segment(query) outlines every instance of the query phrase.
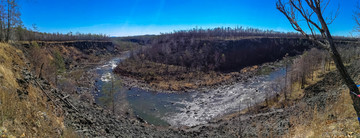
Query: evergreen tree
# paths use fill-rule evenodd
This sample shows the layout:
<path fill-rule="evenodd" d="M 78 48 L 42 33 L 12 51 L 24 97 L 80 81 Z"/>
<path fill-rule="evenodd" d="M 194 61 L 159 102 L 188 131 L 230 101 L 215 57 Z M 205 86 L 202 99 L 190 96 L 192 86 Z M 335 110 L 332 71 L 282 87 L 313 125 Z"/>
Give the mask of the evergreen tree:
<path fill-rule="evenodd" d="M 115 103 L 117 98 L 117 94 L 121 91 L 122 88 L 121 81 L 122 80 L 114 78 L 114 76 L 112 76 L 108 78 L 110 81 L 105 83 L 102 88 L 102 94 L 103 94 L 99 99 L 103 105 L 110 109 L 111 109 L 112 113 L 115 114 Z"/>
<path fill-rule="evenodd" d="M 55 71 L 55 83 L 57 86 L 57 82 L 58 80 L 57 79 L 58 75 L 64 73 L 66 71 L 65 64 L 64 60 L 60 52 L 59 51 L 55 51 L 54 56 L 53 64 L 56 70 Z"/>

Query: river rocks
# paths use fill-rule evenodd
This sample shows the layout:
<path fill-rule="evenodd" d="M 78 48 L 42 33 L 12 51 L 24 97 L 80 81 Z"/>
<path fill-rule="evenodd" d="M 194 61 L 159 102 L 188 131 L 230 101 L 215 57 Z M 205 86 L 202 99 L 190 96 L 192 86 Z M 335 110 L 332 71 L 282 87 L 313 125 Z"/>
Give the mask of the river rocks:
<path fill-rule="evenodd" d="M 17 88 L 17 92 L 18 96 L 21 100 L 26 99 L 29 93 L 27 90 L 29 83 L 30 80 L 34 79 L 34 78 L 30 72 L 26 70 L 22 70 L 23 78 L 25 79 L 17 78 L 16 80 L 20 87 L 19 88 L 18 90 Z"/>
<path fill-rule="evenodd" d="M 164 128 L 160 129 L 156 126 L 150 125 L 143 119 L 139 117 L 135 117 L 131 116 L 131 113 L 127 112 L 123 115 L 115 116 L 111 112 L 91 103 L 84 100 L 78 100 L 76 96 L 72 96 L 67 99 L 76 107 L 77 111 L 75 109 L 65 105 L 62 106 L 66 112 L 65 121 L 66 126 L 74 128 L 81 136 L 88 137 L 177 137 L 212 136 L 207 133 L 193 133 L 171 129 L 172 128 Z M 94 70 L 87 71 L 78 81 L 81 85 L 78 86 L 77 92 L 79 95 L 88 94 L 95 90 L 94 83 L 97 83 L 94 81 Z M 64 92 L 58 91 L 53 91 L 51 94 L 63 93 Z M 133 96 L 141 96 L 136 94 Z"/>
<path fill-rule="evenodd" d="M 69 101 L 75 108 L 70 106 L 65 103 L 59 103 L 65 112 L 65 126 L 71 127 L 83 137 L 236 137 L 239 121 L 233 120 L 233 123 L 227 121 L 204 125 L 195 126 L 191 129 L 186 127 L 182 128 L 173 127 L 173 128 L 160 128 L 150 125 L 143 119 L 139 117 L 133 117 L 130 112 L 124 113 L 124 115 L 115 116 L 108 111 L 82 98 L 78 99 L 85 94 L 91 94 L 95 88 L 94 83 L 96 83 L 94 78 L 95 70 L 89 69 L 91 70 L 84 70 L 85 73 L 77 80 L 78 85 L 76 91 L 77 93 L 67 98 Z M 64 95 L 65 92 L 51 88 L 51 86 L 46 85 L 45 82 L 38 80 L 40 84 L 47 92 L 51 91 L 50 95 Z M 192 106 L 188 106 L 189 109 L 185 111 L 187 115 L 196 116 L 202 116 L 203 111 L 194 111 Z M 122 81 L 130 86 L 139 86 L 138 80 L 125 80 Z M 257 135 L 254 127 L 248 129 L 244 129 L 249 131 L 249 136 Z M 29 75 L 25 75 L 30 80 L 35 77 Z M 243 124 L 251 124 L 251 121 L 246 120 Z M 202 90 L 207 91 L 212 88 L 205 88 Z M 281 126 L 285 126 L 286 122 L 282 122 Z M 247 78 L 241 77 L 241 82 Z M 146 89 L 145 85 L 139 87 Z M 223 93 L 219 91 L 215 92 L 219 94 Z M 208 102 L 202 102 L 203 106 Z M 259 117 L 254 117 L 253 119 L 259 119 Z M 206 96 L 208 99 L 214 98 Z M 267 116 L 262 118 L 263 120 L 269 116 Z M 135 94 L 132 96 L 140 96 Z M 219 86 L 213 86 L 214 88 Z M 62 102 L 61 100 L 56 102 Z M 170 104 L 176 104 L 175 102 Z"/>

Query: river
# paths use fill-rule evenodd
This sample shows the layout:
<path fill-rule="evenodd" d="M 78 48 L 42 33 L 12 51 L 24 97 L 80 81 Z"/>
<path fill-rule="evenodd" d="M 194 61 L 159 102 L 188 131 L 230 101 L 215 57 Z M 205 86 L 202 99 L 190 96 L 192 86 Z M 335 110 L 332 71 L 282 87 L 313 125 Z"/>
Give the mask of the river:
<path fill-rule="evenodd" d="M 142 118 L 146 121 L 151 124 L 163 126 L 171 125 L 172 126 L 193 126 L 206 123 L 210 120 L 216 117 L 244 109 L 256 103 L 263 102 L 266 96 L 273 96 L 283 86 L 279 86 L 279 80 L 281 81 L 285 74 L 284 68 L 280 68 L 267 75 L 256 76 L 251 78 L 246 82 L 237 83 L 233 85 L 227 85 L 219 87 L 215 89 L 211 89 L 206 92 L 171 93 L 173 94 L 165 93 L 160 93 L 144 90 L 138 88 L 124 89 L 122 93 L 120 93 L 128 107 L 130 107 L 134 114 Z M 93 93 L 98 104 L 99 98 L 102 96 L 101 89 L 104 84 L 109 81 L 108 77 L 114 77 L 113 70 L 119 62 L 126 59 L 128 56 L 127 54 L 121 57 L 114 58 L 108 62 L 96 68 L 96 72 L 100 77 L 96 78 L 96 86 L 98 90 Z"/>

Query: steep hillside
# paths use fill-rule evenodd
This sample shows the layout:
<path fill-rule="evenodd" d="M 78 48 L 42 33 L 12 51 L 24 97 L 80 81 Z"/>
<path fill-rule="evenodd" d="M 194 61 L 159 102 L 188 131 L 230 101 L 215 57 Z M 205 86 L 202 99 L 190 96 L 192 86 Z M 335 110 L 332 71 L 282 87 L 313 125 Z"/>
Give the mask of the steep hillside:
<path fill-rule="evenodd" d="M 288 74 L 289 82 L 287 91 L 283 91 L 274 96 L 269 98 L 263 102 L 248 106 L 247 109 L 216 119 L 207 124 L 194 127 L 187 131 L 199 131 L 203 133 L 214 131 L 223 131 L 226 133 L 232 133 L 239 137 L 327 137 L 359 137 L 360 131 L 359 123 L 356 115 L 348 89 L 344 84 L 334 64 L 329 61 L 329 65 L 322 66 L 313 56 L 308 56 L 314 54 L 310 51 L 295 59 L 295 62 L 299 59 L 307 59 L 306 63 L 315 61 L 311 64 L 307 64 L 306 68 L 312 68 L 314 65 L 320 67 L 313 70 L 308 70 L 310 75 L 305 75 L 303 80 L 298 80 L 294 77 L 298 75 L 297 71 L 302 70 L 299 66 L 300 62 L 293 64 Z M 348 70 L 358 85 L 360 78 L 360 64 L 358 54 L 352 54 L 351 62 L 346 62 Z M 340 53 L 344 55 L 351 52 L 348 51 Z M 302 87 L 301 81 L 306 81 Z M 285 99 L 285 93 L 287 93 L 287 99 Z M 348 47 L 352 51 L 356 50 Z M 284 83 L 283 79 L 280 83 Z"/>
<path fill-rule="evenodd" d="M 158 137 L 166 136 L 173 137 L 191 137 L 201 135 L 198 133 L 187 133 L 166 128 L 158 128 L 134 117 L 124 116 L 118 116 L 114 115 L 105 109 L 81 98 L 81 94 L 55 88 L 56 85 L 37 75 L 32 74 L 31 70 L 33 62 L 29 62 L 31 57 L 31 49 L 25 48 L 21 45 L 15 44 L 13 45 L 0 43 L 0 96 L 1 102 L 0 107 L 1 111 L 0 118 L 0 137 L 63 137 L 67 138 L 82 137 L 145 137 L 149 136 Z M 42 46 L 35 50 L 45 51 L 43 61 L 47 60 L 52 61 L 56 57 L 49 48 L 50 47 Z M 76 73 L 80 78 L 89 77 L 89 71 L 83 69 L 79 70 L 75 69 Z M 77 78 L 71 75 L 71 71 L 61 74 L 66 78 L 62 78 L 63 82 L 67 80 L 66 76 L 69 75 L 73 82 Z M 80 82 L 73 85 L 87 87 L 82 85 L 91 81 L 78 80 Z M 61 56 L 66 57 L 66 52 L 60 52 Z M 25 56 L 24 52 L 28 52 L 29 59 Z M 91 93 L 90 89 L 83 93 Z M 77 51 L 70 51 L 72 54 Z M 207 136 L 210 134 L 200 134 Z M 34 47 L 35 44 L 30 47 Z"/>
<path fill-rule="evenodd" d="M 92 73 L 89 69 L 92 65 L 102 61 L 104 57 L 87 54 L 73 45 L 67 46 L 62 44 L 38 46 L 35 42 L 28 46 L 20 45 L 12 45 L 0 43 L 0 94 L 1 120 L 0 135 L 6 137 L 75 137 L 79 136 L 88 137 L 146 137 L 150 136 L 157 137 L 230 137 L 247 136 L 245 137 L 297 136 L 301 137 L 308 136 L 318 137 L 327 136 L 358 136 L 359 130 L 348 92 L 342 85 L 334 66 L 327 58 L 317 59 L 312 55 L 324 56 L 320 52 L 312 50 L 300 57 L 309 59 L 306 67 L 297 70 L 305 69 L 313 66 L 313 61 L 320 65 L 311 70 L 307 69 L 306 81 L 304 89 L 298 88 L 301 84 L 295 78 L 294 88 L 289 95 L 290 99 L 285 101 L 282 94 L 270 98 L 270 103 L 261 103 L 241 112 L 222 117 L 218 120 L 213 120 L 208 124 L 191 127 L 171 128 L 158 127 L 150 125 L 140 118 L 124 115 L 116 115 L 86 99 L 85 94 L 91 93 Z M 53 82 L 54 76 L 50 67 L 58 54 L 63 58 L 66 70 L 59 75 L 59 83 Z M 355 51 L 349 59 L 345 56 L 346 64 L 351 65 L 349 69 L 355 79 L 359 81 L 359 54 Z M 185 67 L 169 66 L 168 71 L 182 71 L 189 74 Z M 243 69 L 240 73 L 252 73 L 261 67 L 256 66 Z M 165 64 L 151 63 L 155 68 L 167 70 Z M 40 63 L 49 64 L 47 69 L 44 64 L 42 77 L 40 77 Z M 342 54 L 358 50 L 351 48 L 345 50 L 341 48 Z M 216 74 L 204 74 L 207 80 Z M 33 51 L 40 51 L 43 55 L 36 55 Z M 85 88 L 79 93 L 76 88 Z M 86 59 L 91 57 L 98 57 L 95 59 Z M 324 60 L 324 66 L 319 63 Z M 227 76 L 217 76 L 223 79 Z M 112 56 L 111 51 L 106 55 Z M 147 67 L 140 64 L 139 67 Z M 86 51 L 93 49 L 89 47 Z M 38 63 L 34 61 L 45 61 Z M 240 75 L 235 73 L 229 75 Z M 45 71 L 50 73 L 46 75 Z"/>
<path fill-rule="evenodd" d="M 200 89 L 234 81 L 239 76 L 245 72 L 257 70 L 263 64 L 280 60 L 287 55 L 292 56 L 300 55 L 304 51 L 314 47 L 310 42 L 304 39 L 296 38 L 269 38 L 265 37 L 257 38 L 221 39 L 203 39 L 187 37 L 172 38 L 154 39 L 150 47 L 144 48 L 138 52 L 134 52 L 130 58 L 124 62 L 120 63 L 115 70 L 115 73 L 131 78 L 137 79 L 143 82 L 144 86 L 154 90 L 175 91 L 189 91 L 195 89 Z"/>
<path fill-rule="evenodd" d="M 74 85 L 83 83 L 75 76 L 82 76 L 87 72 L 84 69 L 89 67 L 115 55 L 117 51 L 116 46 L 109 42 L 98 42 L 78 41 L 76 42 L 25 42 L 12 44 L 0 43 L 0 112 L 0 136 L 9 137 L 13 136 L 18 137 L 77 137 L 77 134 L 72 130 L 74 122 L 70 121 L 69 118 L 84 118 L 84 114 L 78 114 L 70 116 L 68 114 L 73 112 L 77 112 L 76 107 L 80 106 L 85 103 L 78 103 L 74 106 L 72 103 L 79 100 L 79 95 L 73 93 Z M 77 73 L 75 75 L 66 72 L 72 72 L 74 69 Z M 80 122 L 81 125 L 89 125 L 85 123 Z M 70 95 L 75 99 L 68 99 Z M 92 109 L 92 106 L 87 107 Z M 78 134 L 83 135 L 83 132 Z"/>
<path fill-rule="evenodd" d="M 140 54 L 144 54 L 144 59 L 160 63 L 183 66 L 188 68 L 205 70 L 213 70 L 225 72 L 237 71 L 245 67 L 262 64 L 268 62 L 273 62 L 281 59 L 288 53 L 289 56 L 293 56 L 298 55 L 314 46 L 308 40 L 297 38 L 265 38 L 252 38 L 230 39 L 211 40 L 203 39 L 193 39 L 187 38 L 171 40 L 159 40 L 153 44 L 150 48 L 143 50 Z"/>
<path fill-rule="evenodd" d="M 62 109 L 57 107 L 56 105 L 49 101 L 49 100 L 34 79 L 34 75 L 30 74 L 30 64 L 25 57 L 22 51 L 8 44 L 0 43 L 0 82 L 1 86 L 0 89 L 1 105 L 0 103 L 1 111 L 0 122 L 2 127 L 0 129 L 0 135 L 7 137 L 7 136 L 24 137 L 57 137 L 62 136 L 67 137 L 76 136 L 71 134 L 72 132 L 65 127 L 63 122 L 64 118 Z"/>

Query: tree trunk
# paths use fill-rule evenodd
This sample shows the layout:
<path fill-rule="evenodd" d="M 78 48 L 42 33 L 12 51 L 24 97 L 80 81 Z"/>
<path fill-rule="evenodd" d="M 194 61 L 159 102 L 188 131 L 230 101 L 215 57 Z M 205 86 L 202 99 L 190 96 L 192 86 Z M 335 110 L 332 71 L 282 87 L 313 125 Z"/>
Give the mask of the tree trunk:
<path fill-rule="evenodd" d="M 321 24 L 323 28 L 324 32 L 323 31 L 323 36 L 326 36 L 326 39 L 330 47 L 330 52 L 331 56 L 333 59 L 337 69 L 348 88 L 349 88 L 351 97 L 353 101 L 353 106 L 355 110 L 358 117 L 359 122 L 360 124 L 360 98 L 350 92 L 353 92 L 357 94 L 360 94 L 358 89 L 354 81 L 353 81 L 344 65 L 340 55 L 336 48 L 331 34 L 324 19 L 321 15 L 321 10 L 319 9 L 318 8 L 315 12 L 318 16 L 319 21 Z"/>
<path fill-rule="evenodd" d="M 292 93 L 293 91 L 293 85 L 292 87 L 293 83 L 292 78 L 293 80 L 293 78 L 291 74 L 290 74 L 289 78 L 290 77 L 289 79 L 290 83 L 290 91 L 288 92 Z"/>
<path fill-rule="evenodd" d="M 287 101 L 287 89 L 288 91 L 287 86 L 287 79 L 288 69 L 288 65 L 286 61 L 285 65 L 286 63 L 285 74 L 285 92 L 284 93 L 285 101 Z"/>
<path fill-rule="evenodd" d="M 330 32 L 328 26 L 336 17 L 330 18 L 331 22 L 326 22 L 323 16 L 324 9 L 320 8 L 327 5 L 324 6 L 322 0 L 310 0 L 312 1 L 306 0 L 308 7 L 309 8 L 305 8 L 301 5 L 302 1 L 298 0 L 297 1 L 289 0 L 289 7 L 283 4 L 281 0 L 278 0 L 276 5 L 278 10 L 284 14 L 288 19 L 295 30 L 301 33 L 306 37 L 312 41 L 327 49 L 328 49 L 335 64 L 337 69 L 339 72 L 347 87 L 349 88 L 350 92 L 354 92 L 356 94 L 350 94 L 353 101 L 353 106 L 357 114 L 359 122 L 360 124 L 360 98 L 356 97 L 359 93 L 360 95 L 359 90 L 347 71 L 344 65 L 340 55 L 337 50 L 334 42 Z M 321 37 L 325 40 L 318 40 L 316 36 L 312 35 L 308 35 L 300 26 L 298 23 L 298 18 L 294 17 L 295 11 L 299 11 L 296 13 L 300 13 L 304 20 L 307 21 L 310 30 L 313 35 L 313 24 L 317 30 L 321 33 Z M 316 14 L 318 21 L 312 19 L 309 14 L 313 11 Z M 321 26 L 318 24 L 320 22 Z M 330 68 L 331 70 L 331 65 Z"/>
<path fill-rule="evenodd" d="M 356 85 L 355 83 L 350 76 L 344 65 L 338 52 L 334 46 L 331 46 L 331 57 L 332 57 L 339 72 L 347 87 L 349 88 L 351 97 L 353 101 L 353 106 L 355 110 L 358 117 L 359 119 L 360 115 L 360 98 L 350 92 L 353 92 L 357 94 L 359 94 L 359 90 Z"/>
<path fill-rule="evenodd" d="M 112 76 L 111 83 L 111 91 L 112 105 L 112 113 L 115 114 L 115 97 L 113 96 L 115 96 L 114 92 L 115 94 L 114 85 L 114 79 Z"/>
<path fill-rule="evenodd" d="M 0 17 L 0 42 L 4 41 L 3 40 L 3 19 L 2 21 L 3 17 Z"/>
<path fill-rule="evenodd" d="M 43 62 L 40 68 L 39 75 L 38 79 L 39 78 L 42 78 L 42 72 L 44 64 Z"/>
<path fill-rule="evenodd" d="M 58 77 L 57 73 L 55 73 L 55 85 L 57 88 L 57 84 L 58 78 L 56 77 Z"/>
<path fill-rule="evenodd" d="M 344 65 L 340 55 L 337 50 L 333 41 L 333 39 L 328 29 L 326 29 L 327 31 L 326 30 L 327 39 L 330 45 L 330 50 L 331 56 L 333 59 L 337 69 L 338 69 L 339 72 L 347 87 L 349 88 L 351 97 L 353 101 L 353 106 L 355 110 L 358 117 L 359 122 L 360 124 L 360 98 L 350 92 L 353 92 L 359 95 L 359 90 L 357 86 L 349 74 L 345 66 Z M 320 22 L 324 23 L 321 21 L 320 21 Z"/>
<path fill-rule="evenodd" d="M 325 73 L 326 69 L 326 58 L 324 58 L 322 62 L 323 62 L 322 73 L 323 75 Z"/>
<path fill-rule="evenodd" d="M 305 87 L 305 77 L 304 72 L 301 77 L 301 89 L 304 89 Z"/>
<path fill-rule="evenodd" d="M 312 76 L 311 74 L 312 78 L 312 82 L 314 79 L 315 75 L 315 71 L 312 71 Z"/>
<path fill-rule="evenodd" d="M 7 1 L 8 3 L 8 15 L 7 19 L 8 17 L 7 29 L 6 42 L 9 42 L 10 38 L 10 33 L 11 22 L 11 18 L 10 14 L 11 16 L 10 12 L 11 14 L 10 5 L 11 7 L 10 2 L 9 0 Z"/>

